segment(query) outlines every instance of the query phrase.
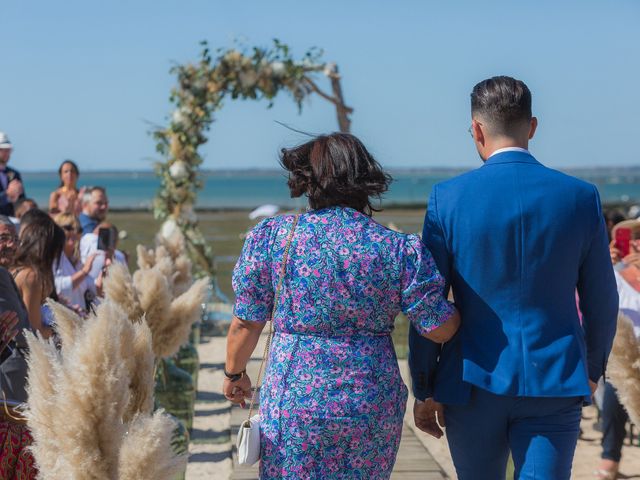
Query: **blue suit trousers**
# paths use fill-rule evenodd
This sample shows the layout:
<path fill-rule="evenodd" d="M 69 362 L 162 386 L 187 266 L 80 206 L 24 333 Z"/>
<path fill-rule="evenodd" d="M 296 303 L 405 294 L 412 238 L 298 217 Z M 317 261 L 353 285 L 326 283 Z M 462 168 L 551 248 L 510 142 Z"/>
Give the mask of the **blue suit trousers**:
<path fill-rule="evenodd" d="M 469 403 L 462 405 L 445 405 L 446 433 L 452 457 L 459 480 L 504 480 L 510 451 L 515 465 L 515 480 L 569 480 L 573 458 L 579 432 L 583 397 L 551 398 L 529 397 L 511 397 L 498 395 L 473 387 Z"/>

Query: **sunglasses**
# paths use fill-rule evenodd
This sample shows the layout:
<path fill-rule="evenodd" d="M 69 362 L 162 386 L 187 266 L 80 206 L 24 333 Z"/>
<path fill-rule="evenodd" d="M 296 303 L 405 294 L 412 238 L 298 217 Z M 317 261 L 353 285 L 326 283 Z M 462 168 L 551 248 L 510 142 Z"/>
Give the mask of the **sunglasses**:
<path fill-rule="evenodd" d="M 74 228 L 74 226 L 72 225 L 64 225 L 60 227 L 67 232 L 73 232 L 80 233 L 81 230 L 79 229 Z"/>

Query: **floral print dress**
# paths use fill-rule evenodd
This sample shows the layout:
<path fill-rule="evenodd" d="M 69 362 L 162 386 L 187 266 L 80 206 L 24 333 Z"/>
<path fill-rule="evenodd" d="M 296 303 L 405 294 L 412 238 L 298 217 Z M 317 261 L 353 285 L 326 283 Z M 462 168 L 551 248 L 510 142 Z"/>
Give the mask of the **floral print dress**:
<path fill-rule="evenodd" d="M 349 207 L 331 207 L 301 215 L 291 243 L 279 301 L 273 319 L 274 333 L 267 369 L 260 396 L 262 458 L 260 468 L 260 479 L 387 479 L 391 474 L 400 440 L 408 391 L 401 378 L 391 336 L 395 318 L 402 310 L 420 333 L 426 334 L 443 323 L 452 314 L 452 307 L 443 296 L 444 282 L 430 254 L 417 236 L 398 233 L 381 226 L 369 217 Z M 286 215 L 267 219 L 255 227 L 248 236 L 232 277 L 236 296 L 235 315 L 243 320 L 262 322 L 270 320 L 282 260 L 294 217 Z"/>

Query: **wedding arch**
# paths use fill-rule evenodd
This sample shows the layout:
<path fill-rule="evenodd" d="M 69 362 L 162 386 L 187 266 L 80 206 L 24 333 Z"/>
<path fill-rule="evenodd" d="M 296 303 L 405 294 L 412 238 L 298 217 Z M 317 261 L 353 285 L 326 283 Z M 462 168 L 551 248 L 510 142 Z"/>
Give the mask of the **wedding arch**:
<path fill-rule="evenodd" d="M 176 229 L 182 231 L 197 274 L 214 276 L 215 270 L 213 251 L 200 231 L 194 209 L 197 193 L 204 185 L 199 168 L 203 161 L 197 149 L 207 141 L 206 133 L 214 120 L 214 113 L 221 109 L 223 100 L 227 98 L 240 99 L 268 100 L 271 107 L 277 94 L 281 91 L 289 92 L 301 112 L 303 99 L 315 94 L 335 105 L 339 130 L 349 133 L 353 109 L 345 105 L 341 88 L 339 71 L 336 64 L 322 61 L 322 51 L 313 47 L 299 60 L 295 60 L 288 46 L 275 39 L 271 48 L 254 47 L 250 49 L 244 48 L 218 49 L 213 57 L 207 42 L 201 42 L 203 49 L 198 62 L 175 66 L 170 71 L 177 76 L 178 83 L 171 91 L 170 102 L 176 106 L 167 126 L 153 130 L 157 150 L 165 160 L 156 164 L 155 169 L 162 183 L 154 201 L 154 216 L 163 223 L 161 234 L 166 236 Z M 327 93 L 319 87 L 316 78 L 323 76 L 329 79 L 332 93 Z"/>

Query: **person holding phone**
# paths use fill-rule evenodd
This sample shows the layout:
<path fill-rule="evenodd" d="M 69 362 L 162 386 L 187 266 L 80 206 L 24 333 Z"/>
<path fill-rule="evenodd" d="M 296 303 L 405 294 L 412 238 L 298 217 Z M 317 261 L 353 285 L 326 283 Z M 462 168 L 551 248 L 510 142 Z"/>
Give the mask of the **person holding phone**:
<path fill-rule="evenodd" d="M 619 297 L 619 309 L 633 322 L 636 336 L 640 336 L 640 220 L 626 220 L 615 225 L 611 232 L 610 254 L 614 268 Z M 602 427 L 603 431 L 601 461 L 594 474 L 595 478 L 606 480 L 617 478 L 621 459 L 623 442 L 626 435 L 626 424 L 628 416 L 618 397 L 617 392 L 611 383 L 605 381 L 601 412 Z"/>
<path fill-rule="evenodd" d="M 128 263 L 125 254 L 117 249 L 118 237 L 118 229 L 112 224 L 108 222 L 102 222 L 96 226 L 92 233 L 84 234 L 80 241 L 80 253 L 82 263 L 86 263 L 91 256 L 95 254 L 89 274 L 95 282 L 98 296 L 100 296 L 101 285 L 103 276 L 107 267 L 113 262 L 118 262 L 127 265 Z"/>
<path fill-rule="evenodd" d="M 97 253 L 90 254 L 84 263 L 80 261 L 79 244 L 81 232 L 81 226 L 76 216 L 70 213 L 60 213 L 55 218 L 55 222 L 65 231 L 65 242 L 63 251 L 54 264 L 54 275 L 56 290 L 61 300 L 65 301 L 70 307 L 82 314 L 86 314 L 91 307 L 92 300 L 96 297 L 96 288 L 95 283 L 90 275 L 92 265 Z"/>

